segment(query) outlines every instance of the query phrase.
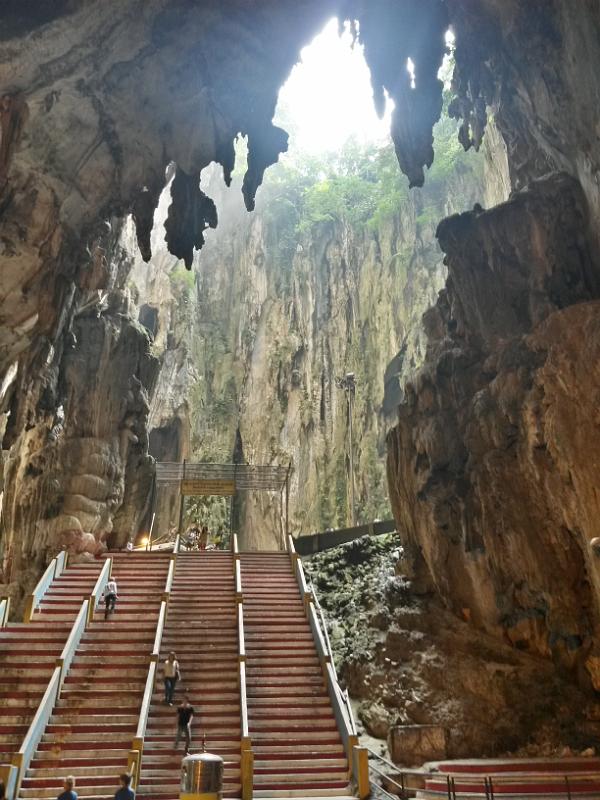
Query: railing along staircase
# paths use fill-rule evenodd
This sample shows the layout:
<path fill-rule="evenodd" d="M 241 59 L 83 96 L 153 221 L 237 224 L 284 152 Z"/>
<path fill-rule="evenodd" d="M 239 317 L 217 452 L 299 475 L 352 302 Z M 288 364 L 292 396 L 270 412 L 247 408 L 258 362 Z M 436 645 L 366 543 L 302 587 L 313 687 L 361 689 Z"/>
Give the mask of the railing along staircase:
<path fill-rule="evenodd" d="M 226 763 L 225 797 L 349 796 L 349 779 L 353 777 L 362 798 L 369 789 L 348 696 L 338 685 L 325 620 L 313 590 L 309 588 L 290 537 L 287 553 L 239 553 L 237 537 L 232 537 L 231 553 L 189 552 L 179 567 L 179 537 L 171 554 L 135 551 L 116 555 L 64 577 L 67 564 L 63 553 L 46 570 L 28 601 L 25 628 L 48 616 L 45 628 L 65 630 L 62 647 L 50 662 L 47 684 L 18 749 L 10 761 L 0 766 L 8 800 L 53 797 L 64 773 L 75 773 L 82 798 L 104 796 L 109 790 L 113 772 L 128 768 L 140 799 L 173 800 L 176 798 L 179 757 L 168 743 L 174 728 L 174 710 L 165 709 L 160 690 L 159 659 L 176 643 L 199 634 L 200 651 L 197 644 L 184 656 L 184 679 L 200 711 L 195 730 L 194 749 L 204 733 L 209 749 L 222 753 Z M 106 584 L 118 563 L 120 598 L 114 619 L 100 624 L 94 619 Z M 13 635 L 8 623 L 9 598 L 0 599 L 0 636 Z M 153 605 L 160 564 L 165 564 L 164 588 L 158 593 L 158 606 Z M 67 591 L 74 575 L 93 574 L 93 585 L 75 576 L 78 594 Z M 123 648 L 129 638 L 135 643 L 136 656 L 131 658 Z M 128 744 L 126 738 L 134 706 L 137 710 Z M 237 664 L 235 679 L 228 678 L 229 665 Z M 229 591 L 223 570 L 230 563 Z M 118 661 L 115 673 L 110 672 L 110 660 Z M 298 650 L 290 642 L 289 634 L 298 639 Z M 150 641 L 148 657 L 143 655 L 144 643 Z M 120 588 L 129 582 L 129 594 Z"/>
<path fill-rule="evenodd" d="M 86 619 L 90 593 L 94 594 L 103 567 L 99 562 L 68 565 L 66 552 L 61 552 L 50 563 L 27 600 L 23 623 L 8 622 L 9 598 L 0 599 L 0 778 L 5 786 L 6 796 L 11 800 L 19 789 L 25 771 L 44 728 L 70 661 L 71 653 L 82 619 Z M 82 601 L 86 610 L 82 615 Z"/>
<path fill-rule="evenodd" d="M 360 745 L 352 708 L 348 692 L 341 687 L 338 681 L 334 658 L 324 613 L 312 583 L 307 581 L 302 562 L 295 549 L 293 538 L 289 535 L 287 544 L 292 566 L 306 611 L 323 671 L 330 699 L 338 727 L 350 766 L 351 774 L 357 795 L 362 800 L 369 796 L 371 790 L 369 776 L 368 750 Z"/>

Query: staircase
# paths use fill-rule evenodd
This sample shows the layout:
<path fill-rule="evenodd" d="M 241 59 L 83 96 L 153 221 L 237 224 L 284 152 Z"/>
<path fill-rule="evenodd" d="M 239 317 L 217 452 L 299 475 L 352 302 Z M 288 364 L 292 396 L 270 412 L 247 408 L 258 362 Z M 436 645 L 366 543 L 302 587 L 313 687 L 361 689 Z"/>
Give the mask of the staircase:
<path fill-rule="evenodd" d="M 326 688 L 322 671 L 296 579 L 292 571 L 289 553 L 241 553 L 242 583 L 244 602 L 248 712 L 254 755 L 254 792 L 257 797 L 347 796 L 351 794 L 349 783 L 349 765 Z"/>
<path fill-rule="evenodd" d="M 135 732 L 157 625 L 157 619 L 170 560 L 169 553 L 114 553 L 112 573 L 118 584 L 119 599 L 114 615 L 105 623 L 102 606 L 96 613 L 96 618 L 85 631 L 76 652 L 56 707 L 21 786 L 19 798 L 48 798 L 57 796 L 62 775 L 71 774 L 76 777 L 76 791 L 81 798 L 111 798 L 117 787 L 117 775 L 127 769 L 128 755 Z M 62 611 L 66 605 L 58 601 L 52 601 Z"/>
<path fill-rule="evenodd" d="M 67 568 L 59 577 L 53 580 L 31 622 L 25 623 L 11 623 L 0 629 L 0 763 L 9 763 L 19 748 L 43 696 L 54 669 L 56 660 L 61 654 L 82 601 L 92 591 L 102 565 L 98 562 L 75 565 Z"/>
<path fill-rule="evenodd" d="M 571 758 L 567 759 L 487 759 L 452 761 L 427 765 L 424 767 L 435 768 L 435 772 L 425 775 L 424 786 L 416 796 L 425 800 L 436 800 L 456 795 L 476 798 L 509 797 L 513 800 L 525 800 L 530 797 L 559 798 L 578 796 L 598 797 L 600 793 L 600 758 Z"/>
<path fill-rule="evenodd" d="M 37 748 L 23 775 L 18 797 L 24 800 L 41 800 L 57 796 L 63 775 L 75 775 L 77 794 L 86 800 L 108 800 L 115 792 L 118 775 L 134 764 L 132 749 L 142 755 L 137 790 L 138 800 L 177 800 L 184 743 L 175 751 L 176 707 L 186 693 L 194 708 L 192 753 L 205 748 L 225 759 L 224 798 L 242 797 L 242 765 L 244 797 L 313 797 L 348 799 L 351 795 L 348 753 L 357 741 L 352 729 L 342 722 L 343 742 L 333 712 L 344 717 L 330 664 L 323 673 L 326 649 L 315 627 L 315 617 L 298 563 L 296 579 L 289 553 L 246 553 L 240 555 L 221 551 L 179 552 L 172 572 L 169 552 L 114 553 L 112 573 L 120 587 L 116 613 L 105 623 L 102 606 L 80 636 L 56 706 L 46 705 L 49 721 L 30 741 Z M 0 762 L 9 762 L 20 746 L 35 712 L 60 655 L 83 599 L 91 594 L 104 562 L 70 567 L 46 589 L 32 623 L 0 628 Z M 183 675 L 171 708 L 164 703 L 162 664 L 170 651 L 176 651 Z M 154 667 L 149 671 L 159 615 L 167 574 L 170 591 L 155 685 L 151 686 Z"/>
<path fill-rule="evenodd" d="M 206 736 L 206 749 L 224 758 L 224 798 L 241 796 L 240 761 L 240 698 L 237 680 L 238 660 L 237 606 L 235 593 L 233 556 L 230 552 L 202 551 L 178 554 L 167 619 L 162 638 L 161 663 L 149 713 L 137 800 L 177 800 L 184 743 L 175 751 L 176 708 L 186 693 L 196 712 L 192 725 L 192 753 L 202 751 L 202 737 Z M 176 652 L 183 679 L 177 687 L 173 708 L 164 703 L 162 664 L 171 650 Z"/>

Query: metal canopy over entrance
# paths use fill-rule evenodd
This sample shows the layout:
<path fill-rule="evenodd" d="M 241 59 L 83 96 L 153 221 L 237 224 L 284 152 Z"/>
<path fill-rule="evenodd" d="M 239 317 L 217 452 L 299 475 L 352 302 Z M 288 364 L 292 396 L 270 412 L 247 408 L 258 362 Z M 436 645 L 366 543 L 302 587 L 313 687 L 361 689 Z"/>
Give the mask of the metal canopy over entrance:
<path fill-rule="evenodd" d="M 216 496 L 233 498 L 238 491 L 260 491 L 280 493 L 285 524 L 286 541 L 289 530 L 289 480 L 292 466 L 262 465 L 235 464 L 196 463 L 184 462 L 157 462 L 155 466 L 155 475 L 156 489 L 165 489 L 179 492 L 180 498 L 179 531 L 182 529 L 186 497 L 197 496 Z M 230 530 L 232 508 L 230 504 Z"/>

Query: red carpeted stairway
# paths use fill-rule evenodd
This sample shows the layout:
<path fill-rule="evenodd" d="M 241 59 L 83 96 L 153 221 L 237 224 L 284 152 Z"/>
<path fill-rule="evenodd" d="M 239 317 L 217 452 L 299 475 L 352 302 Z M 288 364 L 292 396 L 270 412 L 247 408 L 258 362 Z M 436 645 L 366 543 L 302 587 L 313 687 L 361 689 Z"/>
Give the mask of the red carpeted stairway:
<path fill-rule="evenodd" d="M 166 622 L 163 635 L 159 670 L 148 719 L 137 799 L 176 800 L 179 796 L 181 761 L 184 755 L 184 742 L 180 743 L 178 752 L 174 748 L 176 725 L 176 708 L 186 692 L 196 712 L 192 725 L 192 753 L 201 751 L 203 735 L 206 740 L 206 749 L 224 758 L 224 797 L 239 797 L 241 792 L 240 777 L 240 698 L 237 678 L 238 662 L 237 608 L 234 580 L 233 557 L 231 553 L 218 551 L 187 552 L 178 555 Z M 164 703 L 162 664 L 171 650 L 175 651 L 181 667 L 182 681 L 177 687 L 173 708 Z"/>
<path fill-rule="evenodd" d="M 459 795 L 463 797 L 509 797 L 514 800 L 531 797 L 543 797 L 598 796 L 600 792 L 600 760 L 596 758 L 575 758 L 571 759 L 517 759 L 513 760 L 495 759 L 448 761 L 425 766 L 435 768 L 437 774 L 425 777 L 425 788 L 417 793 L 418 798 L 431 799 Z"/>
<path fill-rule="evenodd" d="M 350 795 L 349 766 L 336 723 L 310 628 L 288 553 L 241 553 L 242 585 L 244 601 L 248 711 L 254 758 L 254 792 L 257 797 L 313 796 Z"/>
<path fill-rule="evenodd" d="M 60 788 L 61 776 L 73 774 L 77 782 L 76 791 L 80 797 L 111 798 L 117 787 L 117 774 L 126 770 L 129 751 L 134 737 L 156 631 L 159 610 L 170 560 L 169 553 L 114 553 L 112 575 L 117 579 L 119 599 L 115 613 L 107 622 L 103 618 L 103 608 L 99 608 L 93 621 L 83 634 L 64 684 L 62 692 L 37 751 L 23 780 L 19 798 L 47 798 L 56 796 Z"/>
<path fill-rule="evenodd" d="M 27 623 L 11 623 L 0 629 L 0 763 L 10 763 L 13 756 L 19 749 L 54 670 L 56 659 L 60 656 L 82 602 L 92 591 L 102 566 L 102 561 L 68 566 L 64 572 L 51 583 L 31 621 Z"/>

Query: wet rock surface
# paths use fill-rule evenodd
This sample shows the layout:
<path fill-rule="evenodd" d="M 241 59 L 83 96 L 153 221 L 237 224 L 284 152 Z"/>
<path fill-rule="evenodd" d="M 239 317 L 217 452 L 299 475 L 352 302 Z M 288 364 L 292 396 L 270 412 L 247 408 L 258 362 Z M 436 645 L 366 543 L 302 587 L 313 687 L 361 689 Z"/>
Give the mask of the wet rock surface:
<path fill-rule="evenodd" d="M 405 556 L 396 535 L 373 538 L 366 537 L 303 561 L 327 616 L 338 673 L 355 701 L 362 728 L 368 735 L 381 739 L 380 747 L 385 748 L 385 739 L 396 725 L 435 725 L 447 730 L 446 748 L 448 757 L 480 757 L 516 753 L 523 755 L 557 755 L 568 745 L 575 753 L 600 743 L 599 706 L 585 696 L 568 677 L 558 675 L 550 661 L 519 650 L 484 633 L 473 630 L 471 625 L 445 609 L 432 593 L 424 593 L 407 577 Z M 421 765 L 422 761 L 414 749 L 414 765 Z"/>

